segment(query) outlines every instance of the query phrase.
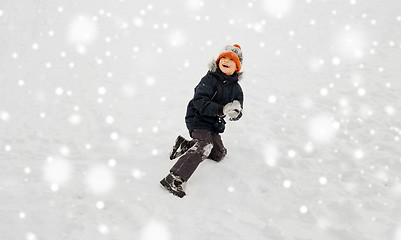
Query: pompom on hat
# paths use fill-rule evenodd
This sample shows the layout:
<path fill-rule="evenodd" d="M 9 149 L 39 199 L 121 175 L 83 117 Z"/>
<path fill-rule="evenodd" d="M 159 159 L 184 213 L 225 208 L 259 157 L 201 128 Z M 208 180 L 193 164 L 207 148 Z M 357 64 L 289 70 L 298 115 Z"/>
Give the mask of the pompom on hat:
<path fill-rule="evenodd" d="M 235 45 L 229 45 L 225 46 L 223 50 L 218 57 L 216 61 L 217 65 L 218 64 L 221 58 L 226 57 L 233 59 L 237 66 L 237 68 L 236 72 L 239 72 L 241 69 L 241 65 L 243 60 L 241 47 L 237 44 L 233 44 Z"/>

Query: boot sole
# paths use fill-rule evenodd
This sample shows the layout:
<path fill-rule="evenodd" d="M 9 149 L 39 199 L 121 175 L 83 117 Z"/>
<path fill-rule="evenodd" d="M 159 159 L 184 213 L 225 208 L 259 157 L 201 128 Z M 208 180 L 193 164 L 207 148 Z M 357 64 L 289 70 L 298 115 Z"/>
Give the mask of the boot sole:
<path fill-rule="evenodd" d="M 177 157 L 176 155 L 177 151 L 182 143 L 185 141 L 185 138 L 180 135 L 179 135 L 176 140 L 175 145 L 174 144 L 173 149 L 171 153 L 170 154 L 170 160 L 172 160 L 176 158 Z"/>
<path fill-rule="evenodd" d="M 173 190 L 168 183 L 168 182 L 163 179 L 163 180 L 160 181 L 160 184 L 167 190 L 174 195 L 179 197 L 182 198 L 186 195 L 184 192 L 178 192 Z"/>

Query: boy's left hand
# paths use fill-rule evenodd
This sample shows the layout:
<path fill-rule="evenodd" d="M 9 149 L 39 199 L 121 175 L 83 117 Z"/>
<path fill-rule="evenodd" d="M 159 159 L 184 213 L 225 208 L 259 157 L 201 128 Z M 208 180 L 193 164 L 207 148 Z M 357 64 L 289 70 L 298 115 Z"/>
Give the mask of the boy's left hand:
<path fill-rule="evenodd" d="M 229 103 L 224 106 L 223 111 L 224 115 L 228 116 L 230 121 L 235 121 L 239 120 L 242 116 L 242 110 L 240 102 L 238 100 L 234 100 L 234 101 Z"/>
<path fill-rule="evenodd" d="M 242 111 L 240 111 L 238 115 L 235 117 L 230 117 L 229 120 L 232 121 L 238 121 L 242 116 Z"/>

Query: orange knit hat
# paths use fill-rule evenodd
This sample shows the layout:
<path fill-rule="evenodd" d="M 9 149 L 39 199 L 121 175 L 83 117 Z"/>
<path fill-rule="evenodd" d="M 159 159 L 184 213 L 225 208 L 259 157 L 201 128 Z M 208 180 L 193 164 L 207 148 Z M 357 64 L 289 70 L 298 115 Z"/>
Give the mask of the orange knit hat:
<path fill-rule="evenodd" d="M 241 69 L 242 60 L 243 60 L 241 47 L 237 44 L 233 44 L 235 45 L 227 45 L 220 54 L 217 59 L 216 62 L 218 64 L 221 58 L 226 57 L 233 59 L 237 66 L 237 68 L 236 72 L 239 72 Z"/>

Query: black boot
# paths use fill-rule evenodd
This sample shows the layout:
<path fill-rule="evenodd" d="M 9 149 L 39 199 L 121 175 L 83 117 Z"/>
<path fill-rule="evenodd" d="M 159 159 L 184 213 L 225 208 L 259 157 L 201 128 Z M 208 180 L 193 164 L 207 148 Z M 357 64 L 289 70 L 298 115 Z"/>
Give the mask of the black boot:
<path fill-rule="evenodd" d="M 182 155 L 186 152 L 195 144 L 194 141 L 190 141 L 185 139 L 185 138 L 180 135 L 179 135 L 176 140 L 172 150 L 170 154 L 170 160 L 172 160 Z"/>
<path fill-rule="evenodd" d="M 161 185 L 167 189 L 168 191 L 177 196 L 181 198 L 185 196 L 186 194 L 183 189 L 182 184 L 183 186 L 184 180 L 180 177 L 178 176 L 173 173 L 170 173 L 164 178 L 160 181 Z"/>

